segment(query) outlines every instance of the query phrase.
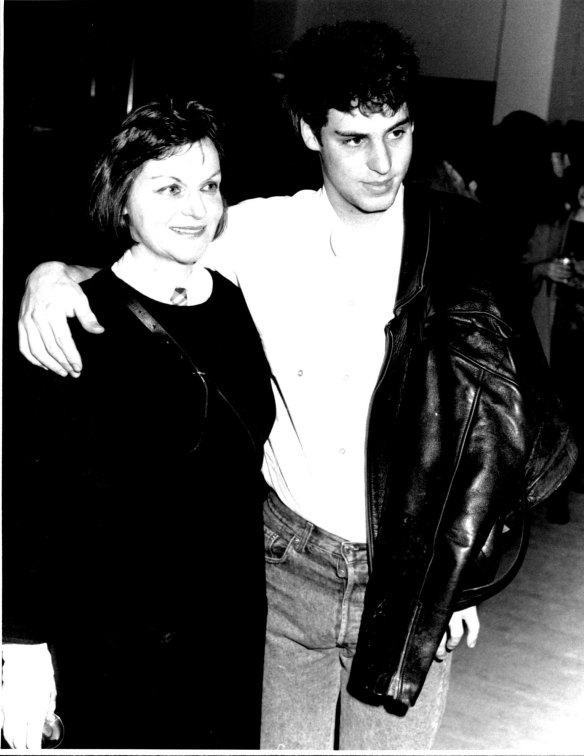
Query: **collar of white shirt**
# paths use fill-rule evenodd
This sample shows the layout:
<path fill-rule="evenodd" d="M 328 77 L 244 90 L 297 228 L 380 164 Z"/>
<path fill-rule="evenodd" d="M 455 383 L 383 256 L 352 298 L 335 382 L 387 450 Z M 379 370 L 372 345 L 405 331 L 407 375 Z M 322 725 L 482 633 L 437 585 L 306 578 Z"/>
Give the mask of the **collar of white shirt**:
<path fill-rule="evenodd" d="M 330 209 L 323 214 L 331 224 L 330 241 L 331 250 L 335 256 L 342 257 L 353 254 L 358 254 L 365 265 L 367 260 L 362 258 L 364 254 L 372 257 L 380 253 L 386 256 L 388 246 L 395 242 L 400 243 L 403 236 L 403 205 L 404 189 L 402 184 L 392 205 L 384 212 L 379 215 L 377 221 L 368 227 L 352 226 L 342 222 L 335 212 L 324 188 L 321 189 L 322 195 L 322 200 Z"/>
<path fill-rule="evenodd" d="M 212 279 L 208 270 L 199 264 L 194 264 L 185 277 L 183 271 L 177 269 L 172 266 L 157 268 L 147 266 L 132 254 L 132 249 L 126 251 L 122 257 L 112 265 L 112 272 L 119 278 L 131 286 L 152 299 L 169 304 L 175 288 L 180 287 L 185 288 L 187 295 L 187 300 L 189 305 L 199 304 L 209 298 L 212 288 Z"/>

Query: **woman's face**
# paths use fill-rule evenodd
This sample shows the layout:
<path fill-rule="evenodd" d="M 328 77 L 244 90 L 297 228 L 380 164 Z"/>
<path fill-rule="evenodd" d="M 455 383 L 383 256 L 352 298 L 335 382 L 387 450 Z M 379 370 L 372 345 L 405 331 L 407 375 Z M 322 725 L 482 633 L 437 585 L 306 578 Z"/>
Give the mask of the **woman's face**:
<path fill-rule="evenodd" d="M 219 157 L 216 148 L 207 138 L 187 146 L 167 158 L 146 161 L 132 185 L 124 211 L 132 237 L 136 244 L 134 251 L 148 256 L 181 264 L 191 264 L 200 259 L 215 236 L 216 230 L 224 210 L 220 189 L 221 178 Z"/>

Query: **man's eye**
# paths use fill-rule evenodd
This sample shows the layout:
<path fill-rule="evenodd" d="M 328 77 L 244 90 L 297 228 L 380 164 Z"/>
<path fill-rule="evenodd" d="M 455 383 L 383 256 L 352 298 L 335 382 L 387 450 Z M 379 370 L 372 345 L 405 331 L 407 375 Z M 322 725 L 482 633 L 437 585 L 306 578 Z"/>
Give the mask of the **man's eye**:
<path fill-rule="evenodd" d="M 405 132 L 406 133 L 405 129 L 396 129 L 388 134 L 388 138 L 391 140 L 397 140 L 404 136 Z"/>
<path fill-rule="evenodd" d="M 345 144 L 349 146 L 359 146 L 363 141 L 363 137 L 351 137 L 344 140 L 344 144 Z"/>

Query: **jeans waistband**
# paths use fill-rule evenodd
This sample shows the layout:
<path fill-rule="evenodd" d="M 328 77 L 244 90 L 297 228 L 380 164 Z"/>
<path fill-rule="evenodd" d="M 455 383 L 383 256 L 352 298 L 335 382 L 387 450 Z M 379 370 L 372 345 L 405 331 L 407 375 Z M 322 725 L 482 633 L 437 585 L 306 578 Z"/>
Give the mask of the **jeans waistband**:
<path fill-rule="evenodd" d="M 304 518 L 296 512 L 286 506 L 274 491 L 270 489 L 264 507 L 271 515 L 279 520 L 281 526 L 290 531 L 293 536 L 298 539 L 297 545 L 302 548 L 309 539 L 317 543 L 320 548 L 334 554 L 339 554 L 348 549 L 354 552 L 367 551 L 367 545 L 363 543 L 354 543 L 339 537 L 329 532 Z"/>

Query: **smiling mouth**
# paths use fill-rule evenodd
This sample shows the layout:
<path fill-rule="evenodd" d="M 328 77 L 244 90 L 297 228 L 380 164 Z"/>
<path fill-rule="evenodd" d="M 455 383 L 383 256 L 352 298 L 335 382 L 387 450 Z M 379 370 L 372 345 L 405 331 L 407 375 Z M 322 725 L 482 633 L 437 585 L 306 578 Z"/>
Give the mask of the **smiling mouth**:
<path fill-rule="evenodd" d="M 171 227 L 171 230 L 179 235 L 187 237 L 195 238 L 199 238 L 204 234 L 206 230 L 206 226 L 193 227 L 189 226 L 185 226 L 181 227 Z"/>

